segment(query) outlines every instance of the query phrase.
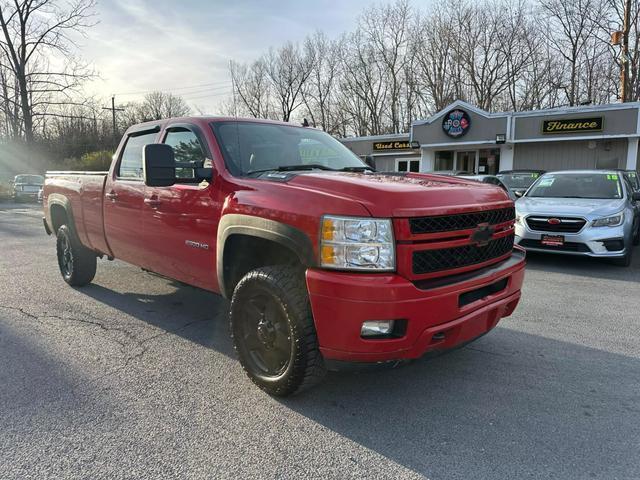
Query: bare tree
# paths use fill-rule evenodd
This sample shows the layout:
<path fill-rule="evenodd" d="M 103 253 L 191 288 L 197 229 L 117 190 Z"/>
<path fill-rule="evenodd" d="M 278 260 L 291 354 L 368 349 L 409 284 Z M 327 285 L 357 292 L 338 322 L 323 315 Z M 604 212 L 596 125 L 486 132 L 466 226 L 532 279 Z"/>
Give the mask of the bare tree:
<path fill-rule="evenodd" d="M 274 109 L 271 103 L 271 88 L 267 71 L 267 66 L 265 60 L 261 58 L 250 64 L 240 64 L 235 62 L 231 62 L 230 67 L 230 73 L 232 77 L 234 88 L 234 99 L 232 112 L 235 116 L 238 112 L 238 106 L 242 115 L 246 115 L 257 118 L 272 118 Z"/>
<path fill-rule="evenodd" d="M 303 103 L 302 96 L 302 91 L 313 69 L 314 60 L 301 53 L 299 46 L 290 42 L 277 49 L 271 49 L 265 58 L 267 73 L 273 88 L 273 95 L 280 109 L 283 121 L 290 121 L 293 112 Z"/>
<path fill-rule="evenodd" d="M 71 34 L 80 33 L 93 24 L 92 19 L 96 0 L 72 0 L 64 3 L 58 0 L 0 0 L 0 26 L 3 34 L 0 38 L 0 46 L 7 60 L 7 67 L 15 78 L 23 132 L 26 142 L 30 144 L 34 142 L 34 117 L 50 114 L 47 109 L 54 106 L 72 102 L 70 94 L 89 76 L 89 72 L 74 59 L 75 44 Z M 52 66 L 49 60 L 54 54 L 65 60 L 61 68 Z M 15 100 L 4 97 L 5 102 Z"/>
<path fill-rule="evenodd" d="M 564 90 L 569 105 L 577 105 L 580 101 L 580 71 L 579 71 L 581 59 L 590 40 L 594 38 L 604 13 L 601 0 L 539 0 L 542 12 L 549 23 L 548 27 L 551 34 L 547 36 L 555 53 L 565 60 L 569 72 L 565 79 L 566 83 L 558 86 Z"/>
<path fill-rule="evenodd" d="M 302 91 L 302 97 L 308 114 L 312 123 L 327 132 L 332 132 L 340 129 L 336 123 L 334 111 L 335 103 L 334 93 L 340 72 L 340 63 L 341 45 L 336 41 L 329 40 L 324 33 L 319 31 L 306 38 L 304 45 L 305 55 L 308 59 L 312 59 L 312 70 L 307 82 L 307 86 Z"/>
<path fill-rule="evenodd" d="M 156 91 L 145 95 L 144 99 L 138 107 L 140 116 L 143 117 L 143 121 L 157 120 L 169 118 L 186 116 L 191 113 L 191 109 L 182 97 L 164 92 Z"/>

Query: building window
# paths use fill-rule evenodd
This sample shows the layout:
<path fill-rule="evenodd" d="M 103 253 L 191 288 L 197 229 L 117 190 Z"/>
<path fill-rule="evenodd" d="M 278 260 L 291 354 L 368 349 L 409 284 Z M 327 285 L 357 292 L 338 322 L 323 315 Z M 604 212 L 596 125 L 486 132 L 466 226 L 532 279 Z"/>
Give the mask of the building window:
<path fill-rule="evenodd" d="M 406 159 L 400 160 L 399 158 L 396 162 L 396 171 L 401 172 L 412 172 L 416 173 L 420 171 L 420 159 Z"/>
<path fill-rule="evenodd" d="M 453 164 L 454 160 L 454 151 L 435 151 L 435 162 L 434 171 L 454 170 Z"/>

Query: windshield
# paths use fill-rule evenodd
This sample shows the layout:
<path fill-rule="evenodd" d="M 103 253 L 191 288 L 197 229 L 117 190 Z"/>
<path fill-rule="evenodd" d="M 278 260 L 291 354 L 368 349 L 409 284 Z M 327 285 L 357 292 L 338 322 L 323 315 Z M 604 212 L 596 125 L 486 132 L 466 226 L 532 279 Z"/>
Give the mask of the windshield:
<path fill-rule="evenodd" d="M 568 198 L 611 199 L 618 199 L 622 198 L 622 187 L 618 174 L 604 173 L 564 173 L 560 174 L 547 174 L 540 178 L 527 194 L 528 197 Z"/>
<path fill-rule="evenodd" d="M 302 169 L 315 167 L 328 170 L 361 169 L 370 168 L 341 143 L 326 133 L 310 128 L 252 122 L 234 122 L 217 122 L 212 125 L 217 139 L 223 153 L 227 167 L 233 175 L 246 175 L 257 172 L 299 167 Z"/>
<path fill-rule="evenodd" d="M 533 183 L 541 174 L 537 172 L 520 172 L 518 173 L 501 174 L 497 175 L 508 188 L 513 189 L 528 189 Z"/>
<path fill-rule="evenodd" d="M 634 189 L 635 190 L 640 190 L 640 179 L 637 174 L 637 173 L 632 171 L 628 171 L 624 174 Z"/>
<path fill-rule="evenodd" d="M 44 177 L 37 175 L 19 175 L 15 177 L 15 183 L 19 184 L 44 185 Z"/>

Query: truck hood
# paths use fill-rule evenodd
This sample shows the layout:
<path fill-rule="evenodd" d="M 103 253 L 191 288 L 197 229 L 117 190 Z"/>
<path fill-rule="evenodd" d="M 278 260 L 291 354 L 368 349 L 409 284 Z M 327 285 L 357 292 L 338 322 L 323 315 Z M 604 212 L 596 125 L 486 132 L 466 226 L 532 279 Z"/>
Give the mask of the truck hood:
<path fill-rule="evenodd" d="M 450 214 L 463 211 L 504 207 L 512 204 L 506 192 L 495 186 L 478 182 L 436 175 L 414 174 L 323 172 L 321 173 L 306 173 L 295 176 L 288 183 L 293 186 L 314 190 L 360 202 L 375 217 L 406 217 L 428 215 Z"/>
<path fill-rule="evenodd" d="M 562 216 L 580 216 L 588 219 L 615 214 L 624 208 L 624 199 L 594 199 L 572 198 L 550 198 L 522 197 L 516 201 L 516 208 L 519 214 L 532 214 Z"/>

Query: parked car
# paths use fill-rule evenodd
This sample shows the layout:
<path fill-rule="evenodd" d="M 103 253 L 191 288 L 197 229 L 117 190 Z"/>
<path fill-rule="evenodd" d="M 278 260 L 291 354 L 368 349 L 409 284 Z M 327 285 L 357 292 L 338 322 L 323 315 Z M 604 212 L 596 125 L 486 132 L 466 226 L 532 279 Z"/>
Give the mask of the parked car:
<path fill-rule="evenodd" d="M 40 187 L 40 188 L 37 195 L 37 201 L 38 203 L 42 203 L 43 201 L 43 187 Z"/>
<path fill-rule="evenodd" d="M 40 175 L 24 174 L 16 175 L 12 183 L 12 197 L 15 202 L 27 200 L 36 201 L 38 193 L 44 182 L 44 177 Z"/>
<path fill-rule="evenodd" d="M 503 183 L 501 179 L 494 175 L 470 175 L 459 175 L 459 177 L 480 182 L 494 185 L 499 187 L 503 189 L 509 196 L 512 200 L 516 201 L 518 197 Z"/>
<path fill-rule="evenodd" d="M 520 170 L 507 170 L 499 172 L 496 176 L 508 187 L 511 193 L 517 197 L 522 196 L 531 185 L 542 175 L 547 172 L 543 170 L 526 170 L 522 169 Z"/>
<path fill-rule="evenodd" d="M 611 258 L 617 265 L 630 266 L 634 246 L 640 242 L 640 215 L 639 210 L 640 192 L 634 192 L 621 173 L 616 171 L 581 170 L 548 173 L 539 178 L 516 203 L 516 242 L 527 250 Z"/>
<path fill-rule="evenodd" d="M 230 318 L 233 341 L 241 363 L 253 382 L 273 395 L 289 395 L 318 381 L 326 370 L 343 362 L 374 363 L 402 361 L 419 357 L 426 352 L 454 348 L 483 335 L 517 307 L 524 274 L 524 252 L 514 244 L 515 205 L 500 188 L 456 178 L 410 173 L 398 176 L 374 172 L 344 145 L 322 131 L 279 122 L 198 117 L 148 123 L 131 127 L 125 134 L 108 173 L 48 172 L 44 188 L 44 228 L 57 236 L 57 259 L 63 279 L 73 287 L 91 283 L 96 271 L 96 255 L 119 259 L 176 280 L 230 297 Z"/>
<path fill-rule="evenodd" d="M 623 173 L 624 177 L 628 180 L 632 187 L 634 191 L 640 191 L 640 177 L 636 171 L 634 170 L 618 170 Z"/>

